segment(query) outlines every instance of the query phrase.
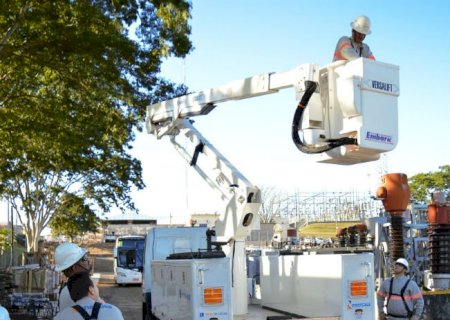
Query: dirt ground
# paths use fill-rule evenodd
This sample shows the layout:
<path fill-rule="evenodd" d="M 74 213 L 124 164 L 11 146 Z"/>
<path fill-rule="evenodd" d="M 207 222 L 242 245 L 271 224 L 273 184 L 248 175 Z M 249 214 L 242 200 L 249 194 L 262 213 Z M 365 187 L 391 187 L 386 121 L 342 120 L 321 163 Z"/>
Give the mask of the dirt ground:
<path fill-rule="evenodd" d="M 112 242 L 102 243 L 104 242 L 98 242 L 94 243 L 89 243 L 86 245 L 90 255 L 97 256 L 101 255 L 102 256 L 108 255 L 112 257 L 113 249 L 115 244 Z"/>
<path fill-rule="evenodd" d="M 142 320 L 142 291 L 140 285 L 128 286 L 120 286 L 120 287 L 115 284 L 108 283 L 104 283 L 100 282 L 98 285 L 100 292 L 101 297 L 108 303 L 110 303 L 116 306 L 121 310 L 125 320 Z"/>

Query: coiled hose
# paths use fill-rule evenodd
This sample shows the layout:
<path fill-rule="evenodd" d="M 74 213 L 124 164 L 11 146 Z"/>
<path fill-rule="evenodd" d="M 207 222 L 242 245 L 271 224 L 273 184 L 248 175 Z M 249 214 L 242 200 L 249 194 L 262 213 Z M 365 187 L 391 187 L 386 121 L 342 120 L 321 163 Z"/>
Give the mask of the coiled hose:
<path fill-rule="evenodd" d="M 337 139 L 331 139 L 325 140 L 326 144 L 322 145 L 309 144 L 305 144 L 300 138 L 299 133 L 299 127 L 301 123 L 302 115 L 312 95 L 315 91 L 317 87 L 317 83 L 313 81 L 305 81 L 305 92 L 301 99 L 295 112 L 292 124 L 292 137 L 293 141 L 296 146 L 301 152 L 309 154 L 313 154 L 322 153 L 343 145 L 357 145 L 357 140 L 352 138 L 345 137 Z"/>

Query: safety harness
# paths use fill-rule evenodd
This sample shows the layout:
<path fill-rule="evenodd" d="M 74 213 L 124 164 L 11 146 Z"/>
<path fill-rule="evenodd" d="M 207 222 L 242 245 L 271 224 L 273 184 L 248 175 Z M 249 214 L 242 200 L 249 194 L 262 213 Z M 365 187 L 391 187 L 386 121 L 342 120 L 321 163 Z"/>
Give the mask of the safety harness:
<path fill-rule="evenodd" d="M 356 47 L 354 46 L 353 41 L 352 39 L 350 42 L 350 43 L 352 47 L 356 52 L 358 51 Z M 362 57 L 362 54 L 364 46 L 362 45 L 360 49 L 359 56 Z"/>
<path fill-rule="evenodd" d="M 404 297 L 404 294 L 410 281 L 410 279 L 408 279 L 403 287 L 400 292 L 400 294 L 394 293 L 392 292 L 393 284 L 394 277 L 392 277 L 390 281 L 390 286 L 386 306 L 388 310 L 388 306 L 391 296 L 400 296 L 404 304 L 405 308 L 407 312 L 407 316 L 402 315 L 398 315 L 392 314 L 388 312 L 387 314 L 390 316 L 399 318 L 403 318 L 408 319 L 412 317 L 413 313 L 413 312 L 409 307 Z"/>
<path fill-rule="evenodd" d="M 61 293 L 64 288 L 67 284 L 67 282 L 64 282 L 60 287 L 58 295 L 58 297 L 62 295 L 61 294 Z M 59 297 L 58 299 L 58 307 L 60 307 L 60 303 Z"/>
<path fill-rule="evenodd" d="M 97 319 L 101 305 L 101 303 L 97 302 L 95 302 L 93 306 L 92 312 L 90 316 L 85 309 L 78 305 L 76 305 L 72 306 L 72 308 L 79 312 L 81 316 L 82 316 L 84 320 L 97 320 Z"/>

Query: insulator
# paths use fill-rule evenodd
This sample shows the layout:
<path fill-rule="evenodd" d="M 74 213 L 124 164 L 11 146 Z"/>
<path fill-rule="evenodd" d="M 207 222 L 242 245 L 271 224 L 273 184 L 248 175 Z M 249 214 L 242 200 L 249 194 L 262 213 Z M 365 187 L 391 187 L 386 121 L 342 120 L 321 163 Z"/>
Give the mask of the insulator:
<path fill-rule="evenodd" d="M 390 248 L 389 248 L 391 255 L 392 263 L 392 267 L 394 264 L 393 262 L 400 258 L 404 258 L 404 246 L 403 223 L 403 217 L 399 215 L 391 215 L 390 238 Z"/>

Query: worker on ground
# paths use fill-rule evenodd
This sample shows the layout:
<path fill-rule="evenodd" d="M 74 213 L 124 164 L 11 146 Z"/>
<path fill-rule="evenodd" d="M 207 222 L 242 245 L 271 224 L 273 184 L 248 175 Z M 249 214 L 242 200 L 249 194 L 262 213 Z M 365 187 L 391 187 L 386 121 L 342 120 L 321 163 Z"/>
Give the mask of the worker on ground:
<path fill-rule="evenodd" d="M 396 261 L 394 267 L 394 276 L 385 280 L 382 284 L 378 292 L 377 297 L 379 320 L 400 320 L 402 319 L 419 320 L 422 314 L 424 306 L 424 301 L 420 290 L 417 284 L 406 276 L 409 270 L 408 260 L 401 258 Z M 383 311 L 386 305 L 387 314 Z"/>
<path fill-rule="evenodd" d="M 362 57 L 370 59 L 375 60 L 375 58 L 372 53 L 368 45 L 362 42 L 367 35 L 372 33 L 370 29 L 371 25 L 369 18 L 365 16 L 359 16 L 351 23 L 352 31 L 352 36 L 350 37 L 344 36 L 340 38 L 336 46 L 333 61 L 344 60 L 353 60 Z"/>
<path fill-rule="evenodd" d="M 99 302 L 99 290 L 98 288 L 89 276 L 89 272 L 82 272 L 72 275 L 68 280 L 67 285 L 71 298 L 75 303 L 71 306 L 61 311 L 53 320 L 87 320 L 91 319 L 102 320 L 124 320 L 122 313 L 116 306 L 102 302 Z"/>
<path fill-rule="evenodd" d="M 88 258 L 86 250 L 72 243 L 64 242 L 57 247 L 55 251 L 55 260 L 56 264 L 55 271 L 62 271 L 67 278 L 68 278 L 77 273 L 84 272 L 91 272 L 91 267 Z M 66 283 L 63 283 L 59 291 L 59 296 L 58 303 L 60 312 L 68 307 L 75 305 L 74 302 L 71 298 Z"/>

